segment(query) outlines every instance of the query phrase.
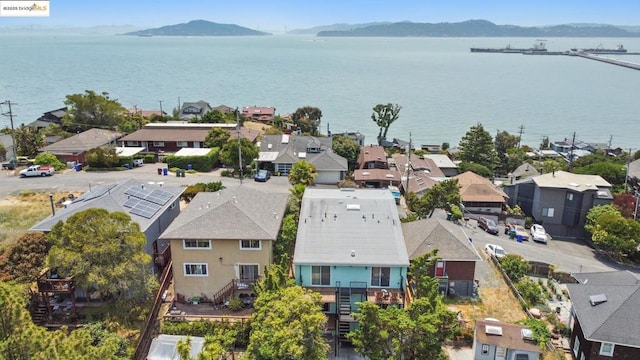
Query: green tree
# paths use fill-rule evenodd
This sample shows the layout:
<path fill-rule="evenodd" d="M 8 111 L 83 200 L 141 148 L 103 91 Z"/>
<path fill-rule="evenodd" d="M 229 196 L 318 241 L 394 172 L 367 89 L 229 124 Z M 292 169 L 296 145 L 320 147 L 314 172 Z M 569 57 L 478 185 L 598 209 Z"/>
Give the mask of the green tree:
<path fill-rule="evenodd" d="M 624 165 L 617 164 L 610 162 L 598 162 L 587 165 L 579 167 L 574 167 L 573 172 L 577 174 L 581 174 L 598 175 L 608 182 L 613 185 L 621 185 L 625 183 L 626 169 Z"/>
<path fill-rule="evenodd" d="M 501 159 L 506 156 L 507 150 L 517 148 L 519 141 L 520 141 L 519 136 L 511 134 L 506 131 L 499 131 L 495 138 L 495 149 L 498 155 Z"/>
<path fill-rule="evenodd" d="M 23 235 L 0 256 L 0 278 L 4 281 L 14 280 L 20 283 L 30 283 L 36 280 L 44 266 L 49 249 L 49 242 L 47 237 L 41 232 L 35 232 Z"/>
<path fill-rule="evenodd" d="M 238 171 L 240 169 L 239 165 L 238 140 L 234 139 L 225 143 L 220 152 L 220 161 L 224 164 L 232 167 Z M 242 157 L 242 165 L 243 169 L 253 162 L 252 161 L 258 157 L 259 151 L 257 147 L 252 142 L 244 138 L 240 138 L 240 145 Z"/>
<path fill-rule="evenodd" d="M 33 126 L 26 126 L 23 124 L 15 129 L 15 143 L 16 149 L 15 153 L 18 155 L 26 156 L 30 158 L 34 157 L 38 154 L 40 150 L 45 144 L 44 136 Z"/>
<path fill-rule="evenodd" d="M 389 104 L 379 104 L 373 107 L 373 112 L 371 118 L 376 124 L 379 128 L 379 132 L 377 138 L 378 144 L 379 146 L 386 137 L 389 129 L 392 123 L 396 121 L 399 117 L 399 113 L 402 109 L 401 105 L 388 103 Z"/>
<path fill-rule="evenodd" d="M 528 306 L 532 306 L 541 303 L 543 299 L 542 294 L 542 289 L 538 283 L 527 277 L 523 277 L 514 285 L 522 297 L 528 305 Z"/>
<path fill-rule="evenodd" d="M 599 205 L 591 208 L 588 212 L 585 219 L 585 230 L 591 233 L 595 230 L 597 223 L 599 217 L 605 214 L 621 215 L 620 211 L 612 204 L 605 205 Z"/>
<path fill-rule="evenodd" d="M 139 114 L 134 114 L 126 118 L 123 118 L 121 122 L 117 125 L 117 130 L 123 133 L 128 134 L 132 133 L 142 128 L 145 124 L 150 123 L 148 119 Z"/>
<path fill-rule="evenodd" d="M 332 148 L 335 153 L 347 159 L 350 172 L 353 171 L 357 163 L 361 148 L 356 141 L 342 135 L 334 135 L 332 138 Z"/>
<path fill-rule="evenodd" d="M 116 148 L 112 146 L 102 147 L 92 149 L 86 152 L 85 160 L 88 165 L 92 167 L 99 168 L 117 168 L 120 164 L 120 159 L 116 152 Z"/>
<path fill-rule="evenodd" d="M 213 148 L 217 147 L 222 148 L 227 142 L 230 138 L 230 132 L 221 128 L 212 128 L 207 134 L 204 141 L 204 145 L 209 148 Z"/>
<path fill-rule="evenodd" d="M 66 164 L 62 163 L 55 155 L 48 153 L 40 153 L 40 154 L 36 156 L 34 160 L 34 164 L 43 165 L 49 165 L 53 166 L 56 171 L 61 171 L 66 169 L 67 168 Z"/>
<path fill-rule="evenodd" d="M 75 94 L 67 95 L 64 103 L 67 107 L 67 112 L 62 122 L 64 127 L 69 130 L 82 131 L 95 127 L 115 129 L 124 121 L 126 110 L 118 101 L 110 98 L 108 92 L 103 92 L 99 94 L 91 90 L 85 90 L 85 94 Z"/>
<path fill-rule="evenodd" d="M 189 121 L 191 122 L 206 123 L 224 123 L 226 122 L 226 118 L 224 114 L 218 110 L 211 110 L 206 113 L 199 119 L 194 118 L 194 121 Z"/>
<path fill-rule="evenodd" d="M 541 165 L 541 173 L 545 174 L 548 173 L 552 173 L 556 171 L 564 171 L 568 169 L 568 165 L 566 161 L 561 158 L 558 158 L 554 159 L 548 159 L 543 161 Z"/>
<path fill-rule="evenodd" d="M 300 160 L 293 164 L 288 176 L 289 182 L 293 185 L 302 184 L 308 186 L 313 184 L 317 176 L 317 172 L 316 167 L 312 164 L 303 160 Z"/>
<path fill-rule="evenodd" d="M 294 279 L 289 276 L 287 267 L 277 264 L 272 264 L 265 269 L 263 277 L 253 285 L 254 292 L 259 296 L 264 293 L 269 292 L 278 292 L 285 288 L 296 285 Z"/>
<path fill-rule="evenodd" d="M 484 166 L 493 171 L 498 160 L 492 138 L 488 131 L 486 131 L 481 123 L 478 123 L 471 127 L 463 137 L 459 143 L 460 151 L 457 157 L 464 162 L 469 162 L 479 164 Z"/>
<path fill-rule="evenodd" d="M 246 355 L 247 359 L 254 360 L 288 359 L 293 360 L 316 360 L 327 359 L 328 345 L 323 340 L 323 331 L 326 324 L 326 318 L 320 307 L 321 295 L 298 286 L 284 287 L 278 291 L 270 291 L 262 292 L 255 302 L 251 328 L 250 340 Z"/>
<path fill-rule="evenodd" d="M 460 173 L 463 173 L 469 171 L 486 178 L 492 178 L 494 175 L 493 171 L 487 167 L 483 165 L 471 162 L 462 161 L 458 166 Z"/>
<path fill-rule="evenodd" d="M 417 197 L 414 193 L 410 193 L 407 200 L 408 205 L 410 210 L 414 212 L 422 219 L 431 217 L 437 208 L 441 208 L 451 213 L 451 207 L 454 205 L 458 206 L 461 202 L 460 187 L 457 179 L 448 179 L 436 184 L 421 197 Z"/>
<path fill-rule="evenodd" d="M 322 113 L 320 109 L 316 107 L 309 106 L 305 106 L 297 109 L 292 115 L 292 120 L 297 127 L 304 133 L 307 133 L 314 136 L 319 134 L 320 121 L 322 117 Z"/>
<path fill-rule="evenodd" d="M 283 219 L 281 228 L 276 242 L 274 242 L 273 247 L 274 259 L 276 263 L 288 265 L 293 256 L 293 252 L 295 244 L 295 240 L 297 235 L 297 220 L 295 214 L 288 214 Z"/>
<path fill-rule="evenodd" d="M 500 259 L 500 264 L 503 269 L 512 282 L 516 283 L 522 279 L 530 270 L 531 266 L 528 261 L 521 256 L 517 254 L 508 254 L 501 258 Z"/>
<path fill-rule="evenodd" d="M 609 251 L 616 257 L 620 258 L 637 250 L 640 243 L 640 223 L 633 219 L 626 219 L 619 214 L 610 214 L 601 214 L 597 219 L 595 227 L 591 233 L 593 242 L 605 250 Z"/>
<path fill-rule="evenodd" d="M 147 299 L 155 289 L 156 284 L 151 273 L 151 258 L 144 250 L 146 239 L 138 224 L 132 221 L 128 214 L 121 212 L 110 212 L 99 208 L 92 208 L 74 214 L 64 222 L 58 222 L 52 229 L 48 236 L 52 244 L 49 254 L 49 264 L 65 276 L 74 277 L 78 286 L 88 291 L 94 289 L 104 296 L 110 295 L 119 298 L 125 296 L 129 299 Z"/>

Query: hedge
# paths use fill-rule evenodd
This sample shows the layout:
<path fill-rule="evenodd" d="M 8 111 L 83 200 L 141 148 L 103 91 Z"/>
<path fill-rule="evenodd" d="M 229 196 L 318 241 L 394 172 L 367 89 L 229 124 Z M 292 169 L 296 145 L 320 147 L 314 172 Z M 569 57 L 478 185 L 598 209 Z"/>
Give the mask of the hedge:
<path fill-rule="evenodd" d="M 207 155 L 201 156 L 182 156 L 168 155 L 166 158 L 167 167 L 172 168 L 176 168 L 187 169 L 190 164 L 193 169 L 202 172 L 209 172 L 218 164 L 219 156 L 219 148 L 213 148 Z"/>

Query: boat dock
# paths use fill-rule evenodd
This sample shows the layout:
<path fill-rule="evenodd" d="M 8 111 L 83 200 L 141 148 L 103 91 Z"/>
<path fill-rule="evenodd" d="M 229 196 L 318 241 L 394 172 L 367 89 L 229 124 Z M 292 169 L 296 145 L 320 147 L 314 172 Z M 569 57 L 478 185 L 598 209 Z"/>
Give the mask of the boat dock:
<path fill-rule="evenodd" d="M 578 53 L 573 55 L 597 61 L 599 61 L 628 68 L 638 70 L 640 70 L 640 64 L 621 60 L 604 57 L 597 55 L 585 53 Z"/>

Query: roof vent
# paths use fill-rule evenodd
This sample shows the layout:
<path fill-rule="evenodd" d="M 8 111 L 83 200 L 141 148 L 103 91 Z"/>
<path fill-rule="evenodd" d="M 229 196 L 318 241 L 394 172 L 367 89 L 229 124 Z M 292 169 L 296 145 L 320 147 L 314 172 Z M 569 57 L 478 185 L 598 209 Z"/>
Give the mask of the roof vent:
<path fill-rule="evenodd" d="M 368 172 L 363 172 L 362 175 L 364 176 L 368 176 L 371 174 Z"/>
<path fill-rule="evenodd" d="M 593 295 L 589 296 L 589 300 L 592 306 L 595 306 L 605 302 L 607 302 L 607 298 L 605 294 L 603 293 L 601 294 Z"/>
<path fill-rule="evenodd" d="M 360 210 L 360 204 L 347 204 L 347 210 L 358 211 Z"/>
<path fill-rule="evenodd" d="M 533 336 L 533 332 L 529 329 L 525 329 L 527 328 L 521 330 L 522 337 L 524 340 L 528 340 L 532 341 L 534 340 Z"/>
<path fill-rule="evenodd" d="M 388 173 L 384 175 L 386 176 L 384 177 L 389 178 L 394 178 L 394 175 L 390 173 Z"/>
<path fill-rule="evenodd" d="M 268 144 L 267 147 L 269 150 L 272 149 L 273 145 L 272 144 Z"/>
<path fill-rule="evenodd" d="M 485 325 L 485 333 L 491 335 L 495 335 L 502 336 L 503 332 L 502 331 L 502 327 L 498 326 L 490 325 Z"/>

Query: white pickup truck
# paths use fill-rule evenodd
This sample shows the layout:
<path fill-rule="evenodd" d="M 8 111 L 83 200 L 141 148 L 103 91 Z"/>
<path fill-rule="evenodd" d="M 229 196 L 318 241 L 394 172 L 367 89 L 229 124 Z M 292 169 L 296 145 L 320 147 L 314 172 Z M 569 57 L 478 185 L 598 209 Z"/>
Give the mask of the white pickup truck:
<path fill-rule="evenodd" d="M 49 165 L 33 165 L 19 172 L 20 177 L 25 177 L 46 176 L 52 176 L 55 172 L 54 167 Z"/>

